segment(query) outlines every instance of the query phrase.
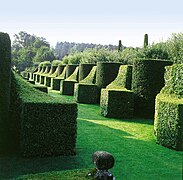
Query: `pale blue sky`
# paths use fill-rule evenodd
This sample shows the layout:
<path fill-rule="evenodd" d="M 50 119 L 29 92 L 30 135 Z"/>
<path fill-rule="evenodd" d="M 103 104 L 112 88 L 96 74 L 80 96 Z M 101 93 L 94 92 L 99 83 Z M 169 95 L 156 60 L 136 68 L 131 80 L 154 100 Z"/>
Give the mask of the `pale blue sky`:
<path fill-rule="evenodd" d="M 30 34 L 34 34 L 46 38 L 54 47 L 57 41 L 82 42 L 86 43 L 109 44 L 118 45 L 118 40 L 122 40 L 123 45 L 136 47 L 137 46 L 142 46 L 143 42 L 143 37 L 145 33 L 148 33 L 150 42 L 157 42 L 161 40 L 166 40 L 173 33 L 183 32 L 183 0 L 171 0 L 170 2 L 165 0 L 155 0 L 151 1 L 139 0 L 80 0 L 51 0 L 53 1 L 34 0 L 29 1 L 17 0 L 13 1 L 7 0 L 1 2 L 0 15 L 0 31 L 9 33 L 13 41 L 13 35 L 23 30 Z"/>

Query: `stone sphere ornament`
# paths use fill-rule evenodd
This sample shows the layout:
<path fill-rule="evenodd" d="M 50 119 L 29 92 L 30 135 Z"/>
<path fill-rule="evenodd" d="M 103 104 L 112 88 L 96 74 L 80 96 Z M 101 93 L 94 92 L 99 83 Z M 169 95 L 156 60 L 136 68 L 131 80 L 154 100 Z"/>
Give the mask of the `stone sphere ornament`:
<path fill-rule="evenodd" d="M 92 177 L 96 180 L 115 180 L 115 178 L 108 170 L 112 168 L 114 165 L 115 161 L 113 155 L 108 152 L 104 151 L 96 151 L 92 156 L 92 160 L 94 164 L 96 167 L 96 172 L 94 173 L 88 173 L 88 176 L 94 176 Z"/>

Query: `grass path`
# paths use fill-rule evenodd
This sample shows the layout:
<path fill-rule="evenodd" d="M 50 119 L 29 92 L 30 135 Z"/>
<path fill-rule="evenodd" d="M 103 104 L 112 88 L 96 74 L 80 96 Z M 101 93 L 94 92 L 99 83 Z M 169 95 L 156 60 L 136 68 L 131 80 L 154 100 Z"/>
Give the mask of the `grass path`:
<path fill-rule="evenodd" d="M 153 120 L 147 120 L 138 119 L 128 120 L 121 120 L 105 118 L 100 115 L 100 109 L 98 105 L 94 105 L 78 104 L 78 123 L 77 146 L 77 155 L 74 157 L 62 157 L 44 158 L 24 159 L 14 155 L 3 157 L 5 156 L 0 157 L 0 179 L 16 179 L 16 178 L 27 174 L 44 173 L 33 176 L 42 179 L 46 179 L 47 176 L 57 179 L 58 171 L 74 169 L 82 169 L 94 167 L 91 161 L 91 157 L 92 153 L 98 150 L 102 150 L 107 151 L 113 154 L 115 158 L 115 166 L 111 171 L 115 176 L 117 180 L 129 179 L 130 180 L 136 179 L 142 180 L 151 179 L 157 180 L 161 179 L 170 180 L 182 180 L 182 152 L 174 151 L 158 145 L 155 142 L 155 138 L 153 134 Z M 59 99 L 60 95 L 54 93 L 55 94 L 51 94 Z M 72 99 L 72 97 L 65 96 L 64 98 Z"/>

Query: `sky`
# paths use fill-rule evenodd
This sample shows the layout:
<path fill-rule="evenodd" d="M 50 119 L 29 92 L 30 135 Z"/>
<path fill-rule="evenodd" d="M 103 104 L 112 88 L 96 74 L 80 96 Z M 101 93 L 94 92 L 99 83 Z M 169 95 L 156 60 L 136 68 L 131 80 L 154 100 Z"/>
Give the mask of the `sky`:
<path fill-rule="evenodd" d="M 51 0 L 47 1 L 39 0 L 14 0 L 16 1 L 7 0 L 1 2 L 0 13 L 0 32 L 6 32 L 10 35 L 12 42 L 14 38 L 14 34 L 17 34 L 21 31 L 25 31 L 30 34 L 33 34 L 39 37 L 43 37 L 54 47 L 57 42 L 66 41 L 70 42 L 83 43 L 108 44 L 117 45 L 120 39 L 124 46 L 141 47 L 143 43 L 144 34 L 148 34 L 150 43 L 162 41 L 165 41 L 170 38 L 172 33 L 176 33 L 183 32 L 183 0 L 156 0 L 150 1 L 146 0 Z"/>

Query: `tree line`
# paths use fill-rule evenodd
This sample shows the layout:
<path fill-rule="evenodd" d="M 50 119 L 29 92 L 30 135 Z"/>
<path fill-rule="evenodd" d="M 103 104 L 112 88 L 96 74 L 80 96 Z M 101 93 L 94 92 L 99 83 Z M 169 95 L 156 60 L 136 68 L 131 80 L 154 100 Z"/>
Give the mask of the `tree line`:
<path fill-rule="evenodd" d="M 183 33 L 173 33 L 167 41 L 163 42 L 148 44 L 148 36 L 149 35 L 145 34 L 143 47 L 138 47 L 136 48 L 123 46 L 121 40 L 119 40 L 119 46 L 109 45 L 104 45 L 88 43 L 62 42 L 58 42 L 54 48 L 49 46 L 51 45 L 47 42 L 45 38 L 41 37 L 37 37 L 36 35 L 31 35 L 24 31 L 20 31 L 18 34 L 14 34 L 15 38 L 12 44 L 12 66 L 14 66 L 22 72 L 25 68 L 34 66 L 44 61 L 49 61 L 51 62 L 56 59 L 60 60 L 64 63 L 78 64 L 79 63 L 94 63 L 98 61 L 113 62 L 121 62 L 129 64 L 132 64 L 134 59 L 159 59 L 170 60 L 177 64 L 183 63 Z"/>

